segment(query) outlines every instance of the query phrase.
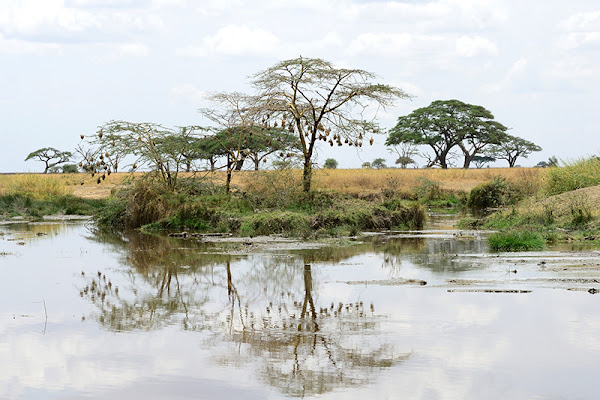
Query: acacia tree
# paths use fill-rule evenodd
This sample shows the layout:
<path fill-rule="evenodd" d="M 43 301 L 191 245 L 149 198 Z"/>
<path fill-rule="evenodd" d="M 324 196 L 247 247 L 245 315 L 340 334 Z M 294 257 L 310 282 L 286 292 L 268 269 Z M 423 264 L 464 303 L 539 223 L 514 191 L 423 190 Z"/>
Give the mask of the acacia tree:
<path fill-rule="evenodd" d="M 410 97 L 403 91 L 395 87 L 371 82 L 377 77 L 369 72 L 358 69 L 337 68 L 331 63 L 321 59 L 300 57 L 279 62 L 272 67 L 253 75 L 252 83 L 257 92 L 251 99 L 251 104 L 256 114 L 263 123 L 274 125 L 280 122 L 281 126 L 296 134 L 303 159 L 303 188 L 306 193 L 311 190 L 312 161 L 317 141 L 326 141 L 331 147 L 335 144 L 361 147 L 366 137 L 379 132 L 377 124 L 372 120 L 365 119 L 362 112 L 370 103 L 383 108 L 389 106 L 397 99 Z M 369 143 L 374 142 L 371 136 Z"/>
<path fill-rule="evenodd" d="M 415 145 L 410 143 L 401 143 L 398 145 L 391 146 L 390 151 L 396 153 L 398 157 L 395 162 L 401 166 L 401 168 L 406 169 L 407 165 L 411 164 L 415 164 L 415 161 L 413 157 L 419 154 L 417 149 Z"/>
<path fill-rule="evenodd" d="M 204 108 L 199 110 L 201 113 L 214 122 L 221 128 L 215 135 L 211 136 L 206 145 L 207 150 L 212 154 L 226 156 L 226 177 L 225 188 L 227 196 L 230 197 L 230 186 L 233 172 L 239 164 L 246 156 L 246 151 L 250 134 L 254 131 L 256 114 L 250 106 L 249 96 L 238 92 L 231 93 L 217 93 L 209 96 L 209 100 L 213 102 L 215 106 L 214 108 Z M 266 124 L 261 125 L 265 128 Z"/>
<path fill-rule="evenodd" d="M 331 169 L 336 169 L 338 165 L 338 161 L 332 158 L 327 158 L 329 159 L 326 159 L 324 164 L 324 168 Z"/>
<path fill-rule="evenodd" d="M 51 147 L 45 147 L 32 152 L 26 157 L 25 161 L 32 159 L 43 162 L 45 164 L 45 168 L 43 173 L 45 174 L 52 168 L 64 163 L 68 162 L 72 157 L 72 153 L 67 151 L 61 151 Z"/>
<path fill-rule="evenodd" d="M 491 146 L 488 153 L 491 157 L 508 161 L 510 169 L 515 166 L 517 158 L 520 157 L 526 158 L 533 152 L 537 152 L 542 150 L 542 148 L 532 142 L 515 136 L 507 135 L 507 139 L 500 144 Z"/>
<path fill-rule="evenodd" d="M 480 156 L 477 155 L 472 158 L 472 161 L 475 165 L 477 169 L 481 169 L 487 163 L 496 161 L 496 158 L 489 156 L 486 155 Z"/>
<path fill-rule="evenodd" d="M 371 163 L 371 167 L 377 169 L 386 169 L 387 167 L 385 163 L 385 159 L 383 158 L 377 158 Z"/>
<path fill-rule="evenodd" d="M 506 137 L 506 127 L 493 120 L 493 116 L 485 107 L 464 103 L 458 100 L 437 100 L 427 107 L 419 108 L 408 115 L 399 117 L 397 125 L 390 130 L 386 145 L 394 146 L 406 143 L 416 145 L 428 145 L 433 151 L 435 156 L 428 166 L 439 164 L 442 169 L 448 168 L 448 159 L 450 151 L 457 145 L 464 154 L 464 168 L 468 168 L 473 157 L 482 151 L 487 146 L 493 144 L 500 144 Z"/>
<path fill-rule="evenodd" d="M 248 132 L 248 144 L 246 156 L 253 161 L 255 171 L 258 171 L 261 162 L 266 162 L 268 157 L 274 153 L 279 152 L 286 152 L 291 149 L 295 149 L 298 141 L 294 135 L 281 128 L 270 128 L 266 129 L 256 126 Z"/>
<path fill-rule="evenodd" d="M 115 161 L 129 155 L 134 156 L 134 161 L 131 165 L 131 170 L 133 171 L 143 166 L 147 166 L 157 173 L 160 182 L 169 190 L 175 190 L 178 185 L 178 176 L 186 162 L 186 155 L 192 142 L 190 138 L 196 137 L 207 129 L 197 126 L 166 128 L 159 124 L 142 122 L 138 123 L 123 121 L 111 121 L 99 127 L 96 136 L 87 137 L 87 148 L 84 144 L 79 146 L 80 152 L 86 158 L 82 162 L 82 168 L 92 174 L 103 174 L 98 179 L 98 184 L 108 174 L 111 168 L 117 169 Z M 97 139 L 101 139 L 105 137 L 112 137 L 114 141 L 119 143 L 118 150 L 120 155 L 112 154 L 103 147 L 93 147 L 98 145 Z"/>

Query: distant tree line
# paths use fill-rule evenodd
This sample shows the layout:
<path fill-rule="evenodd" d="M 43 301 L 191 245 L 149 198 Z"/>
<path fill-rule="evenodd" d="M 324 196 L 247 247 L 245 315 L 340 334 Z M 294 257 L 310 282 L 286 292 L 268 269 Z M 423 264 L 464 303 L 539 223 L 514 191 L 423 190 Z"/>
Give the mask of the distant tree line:
<path fill-rule="evenodd" d="M 373 135 L 383 133 L 376 121 L 363 119 L 360 111 L 373 103 L 383 108 L 392 105 L 395 100 L 411 97 L 398 88 L 373 82 L 375 75 L 360 69 L 337 68 L 324 59 L 299 58 L 282 61 L 252 76 L 253 94 L 221 92 L 210 95 L 212 107 L 198 110 L 214 124 L 210 126 L 180 126 L 172 128 L 149 122 L 110 121 L 102 125 L 92 134 L 81 135 L 81 141 L 73 153 L 48 147 L 31 152 L 25 160 L 35 159 L 44 163 L 44 172 L 75 172 L 78 168 L 96 177 L 99 184 L 111 174 L 122 170 L 133 171 L 142 168 L 155 171 L 168 190 L 175 190 L 179 183 L 178 172 L 221 169 L 226 172 L 225 191 L 229 193 L 232 174 L 250 163 L 253 170 L 258 170 L 269 161 L 278 168 L 293 165 L 302 165 L 302 190 L 310 191 L 315 152 L 318 145 L 360 147 L 364 144 L 373 144 Z M 505 126 L 494 120 L 494 116 L 484 107 L 464 103 L 458 100 L 440 100 L 398 118 L 398 122 L 388 133 L 386 144 L 397 156 L 395 163 L 402 168 L 414 164 L 416 155 L 427 157 L 427 167 L 449 168 L 458 157 L 462 157 L 462 168 L 468 168 L 473 164 L 479 168 L 491 161 L 506 160 L 512 168 L 519 157 L 525 157 L 541 148 L 532 142 L 508 134 Z M 365 168 L 387 168 L 384 158 L 378 158 L 361 166 Z M 325 168 L 337 168 L 337 160 L 327 158 Z M 78 165 L 67 163 L 79 156 Z M 424 147 L 428 152 L 420 153 Z"/>
<path fill-rule="evenodd" d="M 542 151 L 541 147 L 527 140 L 507 134 L 508 128 L 495 120 L 493 114 L 482 106 L 468 104 L 457 100 L 433 101 L 429 106 L 417 109 L 405 116 L 399 117 L 396 126 L 391 129 L 386 142 L 400 156 L 396 162 L 404 166 L 415 161 L 411 158 L 416 154 L 416 147 L 420 146 L 428 149 L 432 152 L 423 154 L 427 159 L 427 167 L 439 166 L 444 169 L 449 167 L 452 158 L 463 157 L 462 168 L 469 168 L 473 162 L 478 168 L 488 162 L 494 161 L 498 159 L 507 161 L 510 167 L 514 167 L 519 156 L 525 158 L 533 152 Z M 457 150 L 458 155 L 452 151 Z"/>

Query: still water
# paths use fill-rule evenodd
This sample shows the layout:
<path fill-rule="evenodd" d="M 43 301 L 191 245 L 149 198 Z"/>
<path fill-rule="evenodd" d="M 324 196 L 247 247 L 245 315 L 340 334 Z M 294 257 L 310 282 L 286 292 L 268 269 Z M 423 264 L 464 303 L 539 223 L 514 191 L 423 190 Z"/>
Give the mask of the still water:
<path fill-rule="evenodd" d="M 586 399 L 598 398 L 600 367 L 600 296 L 592 293 L 600 287 L 600 253 L 593 250 L 556 249 L 537 253 L 489 253 L 482 234 L 453 231 L 438 217 L 426 232 L 401 232 L 374 236 L 363 242 L 301 247 L 296 243 L 270 243 L 250 239 L 237 243 L 149 236 L 134 232 L 121 235 L 101 234 L 82 222 L 0 225 L 0 399 L 277 399 L 293 397 L 331 399 Z"/>

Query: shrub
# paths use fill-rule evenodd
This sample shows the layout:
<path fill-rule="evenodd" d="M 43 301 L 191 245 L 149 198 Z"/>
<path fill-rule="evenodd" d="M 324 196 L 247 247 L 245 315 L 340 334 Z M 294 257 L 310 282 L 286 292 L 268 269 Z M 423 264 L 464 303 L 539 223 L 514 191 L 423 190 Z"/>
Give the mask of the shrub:
<path fill-rule="evenodd" d="M 443 198 L 445 194 L 442 188 L 442 183 L 428 179 L 424 177 L 417 177 L 418 185 L 412 188 L 413 191 L 420 200 L 426 201 L 439 200 Z"/>
<path fill-rule="evenodd" d="M 468 206 L 474 208 L 487 208 L 498 207 L 510 204 L 513 204 L 521 198 L 519 191 L 505 179 L 497 175 L 492 181 L 477 186 L 471 190 L 467 203 Z"/>

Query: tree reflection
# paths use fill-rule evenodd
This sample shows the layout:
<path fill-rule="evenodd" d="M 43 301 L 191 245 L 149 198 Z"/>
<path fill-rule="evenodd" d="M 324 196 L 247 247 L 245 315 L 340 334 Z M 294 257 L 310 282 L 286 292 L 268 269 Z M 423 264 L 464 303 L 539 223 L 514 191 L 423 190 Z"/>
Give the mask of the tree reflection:
<path fill-rule="evenodd" d="M 178 241 L 131 232 L 117 237 L 98 236 L 96 240 L 106 240 L 114 246 L 127 268 L 120 271 L 99 271 L 92 275 L 84 273 L 80 295 L 93 303 L 98 310 L 93 316 L 102 326 L 115 331 L 150 330 L 173 324 L 181 324 L 182 329 L 213 332 L 208 340 L 217 362 L 227 364 L 249 364 L 255 366 L 263 380 L 287 395 L 300 396 L 325 393 L 338 388 L 364 384 L 372 381 L 380 369 L 390 367 L 410 356 L 396 353 L 395 348 L 387 342 L 379 330 L 380 316 L 375 313 L 374 305 L 358 301 L 350 303 L 319 301 L 320 281 L 310 263 L 305 263 L 302 256 L 289 254 L 251 255 L 243 257 L 207 250 L 207 245 L 191 241 Z"/>
<path fill-rule="evenodd" d="M 343 387 L 361 385 L 372 381 L 379 370 L 390 367 L 407 358 L 409 354 L 397 355 L 392 345 L 380 342 L 377 333 L 378 324 L 373 305 L 365 309 L 363 302 L 346 304 L 340 303 L 318 308 L 314 299 L 312 268 L 308 263 L 302 268 L 303 288 L 300 300 L 292 295 L 284 295 L 276 302 L 270 301 L 265 307 L 263 313 L 249 312 L 232 312 L 239 303 L 239 295 L 234 287 L 231 291 L 231 312 L 227 317 L 228 328 L 225 336 L 217 335 L 211 344 L 218 345 L 217 341 L 225 340 L 232 344 L 223 354 L 220 362 L 226 364 L 244 362 L 255 364 L 266 382 L 287 395 L 298 397 L 324 393 Z M 239 317 L 239 323 L 232 322 Z"/>

